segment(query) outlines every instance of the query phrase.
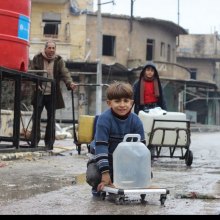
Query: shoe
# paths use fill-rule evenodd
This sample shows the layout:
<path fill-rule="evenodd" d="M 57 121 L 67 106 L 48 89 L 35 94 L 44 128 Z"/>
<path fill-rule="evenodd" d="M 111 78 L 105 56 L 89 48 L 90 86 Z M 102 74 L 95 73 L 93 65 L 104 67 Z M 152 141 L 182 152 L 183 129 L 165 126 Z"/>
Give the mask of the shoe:
<path fill-rule="evenodd" d="M 53 145 L 50 145 L 46 144 L 45 146 L 46 150 L 53 150 Z"/>
<path fill-rule="evenodd" d="M 100 197 L 101 195 L 100 191 L 99 193 L 95 188 L 92 188 L 92 195 L 95 197 Z"/>
<path fill-rule="evenodd" d="M 35 146 L 31 144 L 30 146 L 29 144 L 29 148 L 36 148 L 36 146 Z"/>

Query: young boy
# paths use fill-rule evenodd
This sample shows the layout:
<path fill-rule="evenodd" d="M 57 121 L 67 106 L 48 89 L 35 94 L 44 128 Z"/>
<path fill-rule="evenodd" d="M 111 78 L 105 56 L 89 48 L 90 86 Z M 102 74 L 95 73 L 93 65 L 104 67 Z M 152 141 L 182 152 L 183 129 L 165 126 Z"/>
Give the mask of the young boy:
<path fill-rule="evenodd" d="M 146 111 L 146 112 L 150 109 L 157 107 L 160 107 L 165 110 L 167 109 L 165 101 L 163 94 L 162 86 L 161 85 L 158 72 L 153 62 L 148 62 L 144 67 L 140 74 L 139 80 L 135 82 L 134 87 L 134 111 L 137 115 L 138 114 L 140 110 Z"/>
<path fill-rule="evenodd" d="M 101 114 L 97 120 L 95 137 L 93 142 L 95 149 L 95 155 L 94 159 L 95 163 L 88 163 L 87 174 L 87 181 L 93 188 L 93 194 L 102 190 L 106 186 L 113 186 L 113 159 L 112 155 L 117 146 L 123 139 L 126 134 L 140 134 L 142 143 L 145 143 L 145 139 L 143 125 L 137 115 L 131 112 L 133 104 L 133 91 L 132 87 L 129 83 L 119 82 L 114 82 L 108 87 L 107 92 L 107 103 L 109 107 L 106 111 Z"/>

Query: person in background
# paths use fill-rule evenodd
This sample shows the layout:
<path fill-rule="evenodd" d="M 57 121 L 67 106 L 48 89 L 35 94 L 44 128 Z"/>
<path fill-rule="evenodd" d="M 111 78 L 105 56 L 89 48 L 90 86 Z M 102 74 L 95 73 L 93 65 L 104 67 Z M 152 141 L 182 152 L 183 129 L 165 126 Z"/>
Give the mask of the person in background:
<path fill-rule="evenodd" d="M 88 162 L 86 175 L 87 183 L 92 186 L 92 192 L 94 196 L 99 195 L 99 193 L 103 188 L 105 186 L 113 186 L 113 153 L 126 134 L 140 134 L 141 138 L 141 142 L 145 143 L 145 139 L 143 125 L 141 121 L 136 114 L 132 113 L 131 111 L 133 104 L 133 91 L 132 87 L 129 83 L 121 82 L 113 82 L 107 89 L 106 96 L 107 94 L 107 103 L 109 108 L 101 114 L 98 118 L 96 126 L 96 130 L 94 140 L 92 143 L 95 153 L 94 158 Z"/>
<path fill-rule="evenodd" d="M 133 87 L 134 93 L 134 111 L 137 115 L 141 109 L 142 110 L 146 112 L 150 111 L 149 110 L 149 109 L 157 107 L 161 107 L 161 109 L 167 110 L 166 104 L 163 93 L 162 87 L 160 81 L 158 72 L 154 63 L 152 62 L 148 62 L 141 71 L 139 79 L 135 82 Z"/>
<path fill-rule="evenodd" d="M 65 66 L 65 63 L 63 59 L 60 55 L 56 54 L 56 43 L 52 40 L 50 40 L 45 43 L 44 51 L 39 53 L 35 55 L 31 63 L 31 70 L 45 70 L 46 74 L 43 75 L 49 79 L 55 80 L 55 94 L 51 94 L 51 82 L 43 82 L 41 86 L 40 84 L 39 91 L 41 95 L 39 105 L 35 107 L 36 99 L 36 93 L 32 99 L 32 103 L 34 107 L 34 113 L 38 107 L 38 117 L 33 119 L 33 127 L 36 126 L 37 130 L 35 135 L 37 136 L 37 145 L 39 142 L 41 137 L 40 132 L 40 128 L 41 114 L 45 106 L 47 113 L 47 122 L 45 136 L 44 140 L 45 146 L 48 150 L 53 150 L 53 145 L 55 141 L 55 113 L 56 109 L 60 109 L 65 107 L 63 97 L 61 92 L 60 81 L 62 80 L 65 84 L 68 90 L 73 90 L 76 88 L 76 84 L 74 83 L 68 70 Z M 55 95 L 55 100 L 56 101 L 52 102 L 52 95 Z M 35 145 L 31 147 L 36 147 Z"/>

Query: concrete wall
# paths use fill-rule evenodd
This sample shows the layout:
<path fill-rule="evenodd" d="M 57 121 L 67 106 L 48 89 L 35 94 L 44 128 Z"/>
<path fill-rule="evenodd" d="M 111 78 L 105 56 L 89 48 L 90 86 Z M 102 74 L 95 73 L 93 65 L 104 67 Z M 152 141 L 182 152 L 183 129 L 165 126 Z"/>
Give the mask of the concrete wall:
<path fill-rule="evenodd" d="M 178 62 L 182 64 L 181 65 L 185 66 L 188 68 L 193 68 L 197 69 L 197 76 L 196 80 L 213 83 L 214 82 L 215 68 L 214 69 L 215 63 L 208 59 L 196 59 L 178 58 Z"/>
<path fill-rule="evenodd" d="M 59 31 L 58 38 L 53 38 L 57 43 L 57 51 L 65 60 L 69 59 L 74 60 L 84 60 L 85 56 L 85 51 L 86 33 L 85 29 L 86 27 L 85 22 L 86 24 L 86 15 L 74 16 L 70 11 L 70 7 L 69 2 L 62 4 L 37 3 L 33 2 L 32 5 L 31 20 L 30 43 L 30 47 L 29 52 L 31 60 L 34 55 L 43 49 L 45 41 L 49 39 L 43 36 L 43 32 L 44 24 L 42 21 L 42 16 L 44 12 L 50 12 L 59 13 L 61 16 L 61 23 L 59 27 Z M 91 9 L 90 6 L 91 1 L 79 1 L 79 8 L 87 8 Z"/>
<path fill-rule="evenodd" d="M 219 72 L 219 66 L 218 64 L 220 60 L 220 40 L 219 35 L 217 33 L 209 35 L 180 35 L 180 44 L 177 50 L 177 59 L 178 63 L 188 68 L 193 68 L 197 70 L 197 76 L 196 80 L 204 81 L 209 82 L 216 82 L 219 88 L 220 87 Z"/>
<path fill-rule="evenodd" d="M 198 35 L 200 34 L 194 35 L 180 35 L 180 45 L 177 51 L 179 56 L 199 58 L 219 58 L 220 52 L 220 38 L 217 32 L 216 34 L 202 35 Z"/>
<path fill-rule="evenodd" d="M 104 64 L 109 64 L 115 62 L 119 63 L 130 68 L 136 67 L 142 65 L 146 63 L 146 45 L 147 39 L 155 39 L 155 52 L 154 61 L 167 61 L 167 45 L 169 44 L 171 48 L 171 63 L 175 63 L 176 59 L 176 38 L 175 34 L 156 24 L 152 24 L 144 23 L 137 21 L 137 20 L 133 22 L 133 30 L 134 31 L 130 32 L 130 24 L 129 19 L 122 17 L 112 18 L 108 16 L 102 15 L 102 24 L 103 28 L 102 33 L 104 35 L 110 35 L 116 37 L 116 53 L 114 57 L 103 56 L 102 60 Z M 95 61 L 96 57 L 97 39 L 97 33 L 96 29 L 97 17 L 93 15 L 87 15 L 87 47 L 86 51 L 91 53 L 88 59 L 90 61 Z M 165 42 L 165 57 L 161 57 L 160 50 L 161 42 Z"/>
<path fill-rule="evenodd" d="M 39 3 L 33 2 L 32 5 L 31 21 L 30 44 L 30 59 L 32 59 L 34 55 L 43 49 L 45 41 L 49 39 L 43 35 L 44 24 L 42 21 L 42 17 L 43 13 L 59 13 L 61 16 L 61 23 L 59 27 L 59 32 L 58 37 L 53 39 L 57 42 L 57 52 L 64 57 L 65 60 L 68 60 L 84 62 L 96 62 L 97 58 L 97 16 L 93 14 L 82 14 L 78 16 L 71 15 L 69 2 L 62 4 Z M 165 50 L 167 50 L 167 45 L 169 44 L 171 48 L 171 63 L 175 63 L 176 59 L 175 50 L 176 52 L 176 34 L 157 23 L 151 23 L 141 22 L 137 20 L 133 20 L 133 31 L 130 33 L 130 22 L 129 17 L 123 16 L 110 16 L 102 15 L 102 34 L 107 35 L 116 36 L 116 41 L 115 56 L 102 56 L 102 62 L 106 64 L 111 64 L 115 62 L 119 63 L 130 68 L 142 65 L 146 62 L 146 43 L 147 39 L 154 39 L 155 43 L 155 53 L 154 60 L 159 61 L 167 61 L 167 51 L 165 51 L 165 56 L 161 58 L 160 51 L 161 42 L 165 43 Z M 83 1 L 79 1 L 79 7 L 83 9 L 88 8 L 92 10 L 90 2 L 81 0 Z"/>
<path fill-rule="evenodd" d="M 146 59 L 146 43 L 147 39 L 154 39 L 155 43 L 155 55 L 154 60 L 159 61 L 167 61 L 167 52 L 165 48 L 165 58 L 160 55 L 161 47 L 160 49 L 161 43 L 161 42 L 165 42 L 165 47 L 166 49 L 168 44 L 171 46 L 171 63 L 175 63 L 176 57 L 175 53 L 176 49 L 176 36 L 170 31 L 169 31 L 162 26 L 157 24 L 152 23 L 144 23 L 135 21 L 133 26 L 133 30 L 131 42 L 132 53 L 131 54 L 130 59 L 134 59 L 141 60 L 141 63 L 145 63 Z"/>
<path fill-rule="evenodd" d="M 125 66 L 127 66 L 128 53 L 129 44 L 128 25 L 128 20 L 122 19 L 118 19 L 102 17 L 102 28 L 103 26 L 102 34 L 104 35 L 108 35 L 115 36 L 116 38 L 116 46 L 115 50 L 116 52 L 115 56 L 103 56 L 102 58 L 102 62 L 106 64 L 111 64 L 116 62 L 121 64 Z M 88 15 L 87 18 L 87 29 L 86 27 L 87 35 L 87 43 L 88 47 L 87 51 L 91 51 L 91 54 L 89 58 L 89 61 L 95 61 L 97 56 L 97 18 L 96 16 Z"/>

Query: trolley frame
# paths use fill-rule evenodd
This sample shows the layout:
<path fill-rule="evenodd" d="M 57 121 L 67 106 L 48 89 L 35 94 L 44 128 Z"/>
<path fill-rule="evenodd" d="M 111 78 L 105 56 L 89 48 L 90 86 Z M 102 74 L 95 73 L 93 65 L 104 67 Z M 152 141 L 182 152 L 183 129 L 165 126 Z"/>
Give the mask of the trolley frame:
<path fill-rule="evenodd" d="M 147 203 L 145 199 L 147 194 L 160 194 L 160 198 L 159 200 L 162 206 L 165 202 L 167 198 L 167 195 L 170 193 L 169 190 L 162 188 L 140 188 L 124 189 L 114 188 L 106 186 L 105 186 L 102 191 L 100 196 L 104 201 L 107 195 L 114 195 L 114 199 L 116 204 L 121 205 L 125 204 L 127 202 L 131 202 L 131 196 L 140 196 L 140 202 L 143 204 Z"/>
<path fill-rule="evenodd" d="M 190 149 L 189 150 L 191 141 L 190 136 L 191 136 L 190 127 L 190 121 L 188 120 L 170 120 L 154 119 L 153 122 L 151 131 L 149 134 L 149 140 L 148 147 L 151 151 L 155 148 L 155 155 L 152 154 L 152 158 L 166 157 L 184 159 L 187 166 L 191 166 L 191 165 L 193 161 L 193 154 L 191 150 Z M 157 122 L 174 123 L 183 123 L 186 125 L 185 128 L 173 127 L 174 128 L 166 127 L 157 127 L 156 124 Z M 167 144 L 163 142 L 165 142 L 165 138 L 168 131 L 174 131 L 174 132 L 176 136 L 174 139 L 174 143 L 172 144 Z M 157 131 L 161 131 L 162 133 L 161 143 L 157 144 L 153 143 L 154 136 L 155 136 Z M 185 132 L 186 136 L 186 139 L 185 144 L 182 144 L 178 143 L 179 136 L 181 131 Z M 163 147 L 169 148 L 169 155 L 163 155 L 161 151 Z M 174 155 L 175 152 L 177 148 L 180 148 L 182 154 L 178 155 Z"/>

